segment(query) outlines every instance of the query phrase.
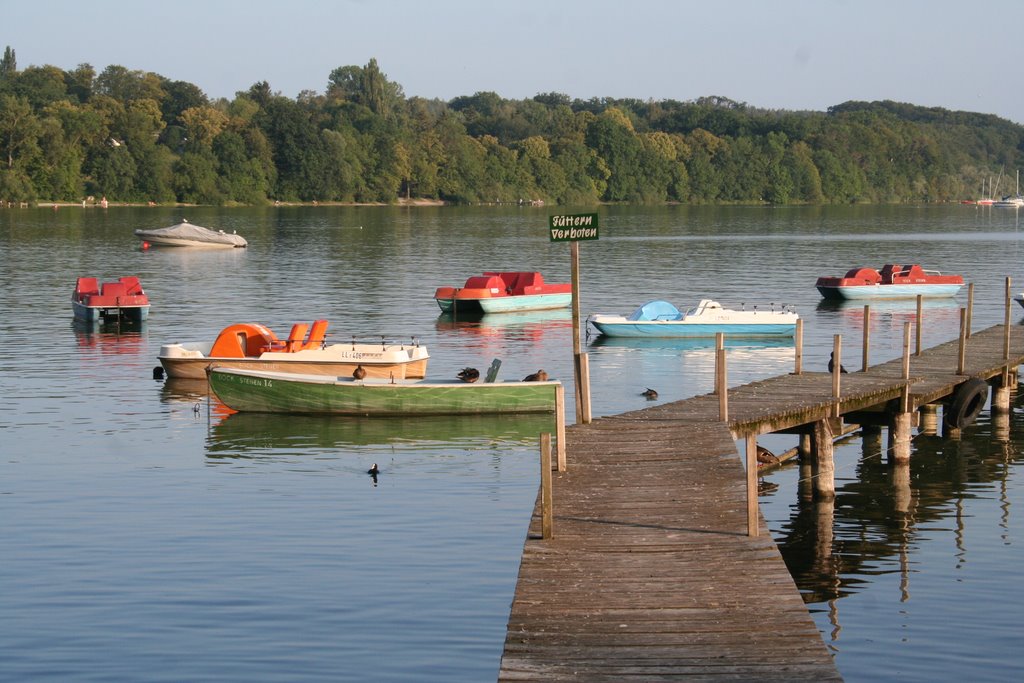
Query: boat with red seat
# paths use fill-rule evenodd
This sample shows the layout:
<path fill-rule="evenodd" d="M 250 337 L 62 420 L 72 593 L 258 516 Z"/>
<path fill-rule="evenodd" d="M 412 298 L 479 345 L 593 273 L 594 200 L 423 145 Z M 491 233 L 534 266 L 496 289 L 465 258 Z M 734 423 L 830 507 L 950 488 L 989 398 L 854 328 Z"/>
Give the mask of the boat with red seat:
<path fill-rule="evenodd" d="M 870 268 L 853 268 L 841 277 L 818 277 L 815 286 L 825 299 L 838 300 L 879 299 L 898 299 L 915 298 L 919 295 L 927 297 L 953 297 L 965 283 L 961 275 L 943 275 L 937 271 L 924 269 L 918 264 L 905 265 L 887 264 L 880 271 Z"/>
<path fill-rule="evenodd" d="M 149 299 L 136 276 L 123 276 L 117 280 L 101 283 L 95 277 L 78 277 L 71 297 L 74 319 L 89 323 L 98 322 L 123 321 L 139 323 L 147 319 L 150 307 Z"/>
<path fill-rule="evenodd" d="M 571 305 L 572 292 L 571 283 L 547 284 L 540 272 L 507 271 L 503 272 L 485 272 L 481 275 L 469 277 L 463 287 L 437 287 L 434 297 L 442 312 L 465 312 L 486 313 L 539 310 L 565 308 Z"/>
<path fill-rule="evenodd" d="M 243 369 L 339 376 L 350 376 L 361 365 L 367 376 L 389 379 L 424 378 L 429 357 L 426 348 L 414 340 L 410 343 L 390 342 L 382 338 L 380 342 L 356 341 L 326 344 L 328 321 L 321 319 L 311 323 L 295 323 L 286 339 L 279 339 L 273 331 L 260 323 L 244 323 L 231 325 L 223 329 L 214 341 L 165 344 L 161 346 L 158 358 L 169 378 L 206 379 L 206 369 L 211 366 Z"/>

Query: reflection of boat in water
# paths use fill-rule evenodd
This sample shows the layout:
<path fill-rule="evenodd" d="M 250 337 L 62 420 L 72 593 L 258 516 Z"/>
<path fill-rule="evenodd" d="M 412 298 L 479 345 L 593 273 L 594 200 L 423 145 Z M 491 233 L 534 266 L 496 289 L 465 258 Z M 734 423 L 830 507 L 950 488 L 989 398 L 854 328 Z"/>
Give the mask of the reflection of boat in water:
<path fill-rule="evenodd" d="M 208 443 L 208 453 L 226 457 L 254 450 L 268 451 L 331 448 L 348 445 L 380 445 L 409 444 L 414 447 L 430 443 L 459 443 L 468 447 L 474 444 L 489 445 L 496 441 L 523 443 L 535 442 L 541 432 L 555 432 L 555 418 L 552 414 L 502 415 L 457 415 L 426 417 L 419 416 L 385 417 L 372 420 L 326 416 L 237 413 L 224 418 L 212 426 Z"/>
<path fill-rule="evenodd" d="M 588 343 L 593 347 L 625 347 L 633 349 L 654 349 L 683 351 L 706 350 L 714 350 L 716 343 L 715 338 L 649 338 L 609 337 L 605 335 L 598 335 Z M 764 339 L 732 338 L 726 335 L 723 342 L 726 349 L 741 349 L 753 352 L 760 350 L 782 350 L 791 355 L 795 344 L 793 338 L 770 338 Z"/>
<path fill-rule="evenodd" d="M 161 384 L 160 399 L 161 403 L 189 405 L 196 412 L 206 416 L 207 412 L 215 416 L 228 416 L 235 412 L 212 396 L 206 379 L 168 378 Z"/>
<path fill-rule="evenodd" d="M 438 331 L 462 331 L 484 335 L 500 335 L 524 331 L 538 336 L 546 329 L 570 327 L 572 323 L 572 312 L 567 309 L 552 309 L 539 311 L 511 312 L 496 314 L 466 313 L 442 313 L 438 318 L 435 326 Z"/>
<path fill-rule="evenodd" d="M 851 300 L 847 301 L 833 300 L 823 300 L 816 306 L 818 312 L 835 312 L 852 321 L 863 321 L 865 305 L 869 306 L 869 314 L 873 317 L 890 317 L 894 320 L 905 321 L 913 321 L 917 313 L 917 303 L 915 299 L 896 299 L 892 300 Z M 952 298 L 926 298 L 922 297 L 921 304 L 923 318 L 931 317 L 944 320 L 948 319 L 953 320 L 959 317 L 960 305 Z"/>
<path fill-rule="evenodd" d="M 72 326 L 78 346 L 82 348 L 102 346 L 104 352 L 135 354 L 142 350 L 147 331 L 147 321 L 133 322 L 122 320 L 116 320 L 105 323 L 101 321 L 85 321 L 73 319 Z"/>
<path fill-rule="evenodd" d="M 193 403 L 207 399 L 210 394 L 208 382 L 204 379 L 174 378 L 167 378 L 161 386 L 161 401 L 168 403 L 182 402 Z"/>

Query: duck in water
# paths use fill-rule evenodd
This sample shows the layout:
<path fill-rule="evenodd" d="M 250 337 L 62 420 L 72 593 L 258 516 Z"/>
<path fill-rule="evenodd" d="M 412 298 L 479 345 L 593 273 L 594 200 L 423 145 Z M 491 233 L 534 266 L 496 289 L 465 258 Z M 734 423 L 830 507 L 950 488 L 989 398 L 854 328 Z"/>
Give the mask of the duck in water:
<path fill-rule="evenodd" d="M 658 397 L 658 393 L 655 389 L 647 388 L 643 393 L 642 391 L 642 396 L 646 397 L 649 400 L 656 400 Z"/>
<path fill-rule="evenodd" d="M 457 374 L 458 378 L 465 382 L 471 383 L 477 381 L 480 373 L 476 368 L 466 367 Z"/>
<path fill-rule="evenodd" d="M 353 378 L 357 380 L 361 380 L 365 378 L 367 373 L 365 369 L 359 364 L 352 374 Z"/>

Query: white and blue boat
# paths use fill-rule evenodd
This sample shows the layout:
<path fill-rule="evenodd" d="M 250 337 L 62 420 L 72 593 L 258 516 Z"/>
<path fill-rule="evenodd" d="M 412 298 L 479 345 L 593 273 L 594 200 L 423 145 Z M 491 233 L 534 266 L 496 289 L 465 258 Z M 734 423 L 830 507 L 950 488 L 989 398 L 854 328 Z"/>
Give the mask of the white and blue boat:
<path fill-rule="evenodd" d="M 615 315 L 595 314 L 589 316 L 588 322 L 602 334 L 611 337 L 647 338 L 652 337 L 683 338 L 702 338 L 713 337 L 720 332 L 729 337 L 758 338 L 785 338 L 794 336 L 798 314 L 786 307 L 771 306 L 769 310 L 737 310 L 725 309 L 716 300 L 702 299 L 697 306 L 682 313 L 673 304 L 662 300 L 651 301 L 641 306 L 628 317 Z"/>

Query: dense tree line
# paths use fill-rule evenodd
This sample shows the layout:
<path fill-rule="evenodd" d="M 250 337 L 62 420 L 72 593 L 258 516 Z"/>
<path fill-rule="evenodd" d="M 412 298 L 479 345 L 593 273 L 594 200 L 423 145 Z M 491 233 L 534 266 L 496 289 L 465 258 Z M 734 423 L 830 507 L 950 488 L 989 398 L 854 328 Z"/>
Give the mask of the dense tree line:
<path fill-rule="evenodd" d="M 305 91 L 292 100 L 275 92 L 263 81 L 232 98 L 211 100 L 196 85 L 112 64 L 99 73 L 86 63 L 69 72 L 53 66 L 17 67 L 14 49 L 7 48 L 0 62 L 0 199 L 78 201 L 88 195 L 104 195 L 113 201 L 258 204 L 270 201 L 393 202 L 404 196 L 467 203 L 534 200 L 572 205 L 604 202 L 767 203 L 816 203 L 949 201 L 979 195 L 984 181 L 1004 169 L 1008 176 L 1024 162 L 1024 127 L 995 116 L 887 102 L 846 102 L 822 112 L 764 110 L 717 96 L 684 102 L 597 98 L 584 101 L 553 92 L 513 101 L 488 91 L 444 101 L 405 96 L 401 86 L 389 80 L 373 59 L 366 66 L 342 66 L 330 72 L 324 93 Z"/>

